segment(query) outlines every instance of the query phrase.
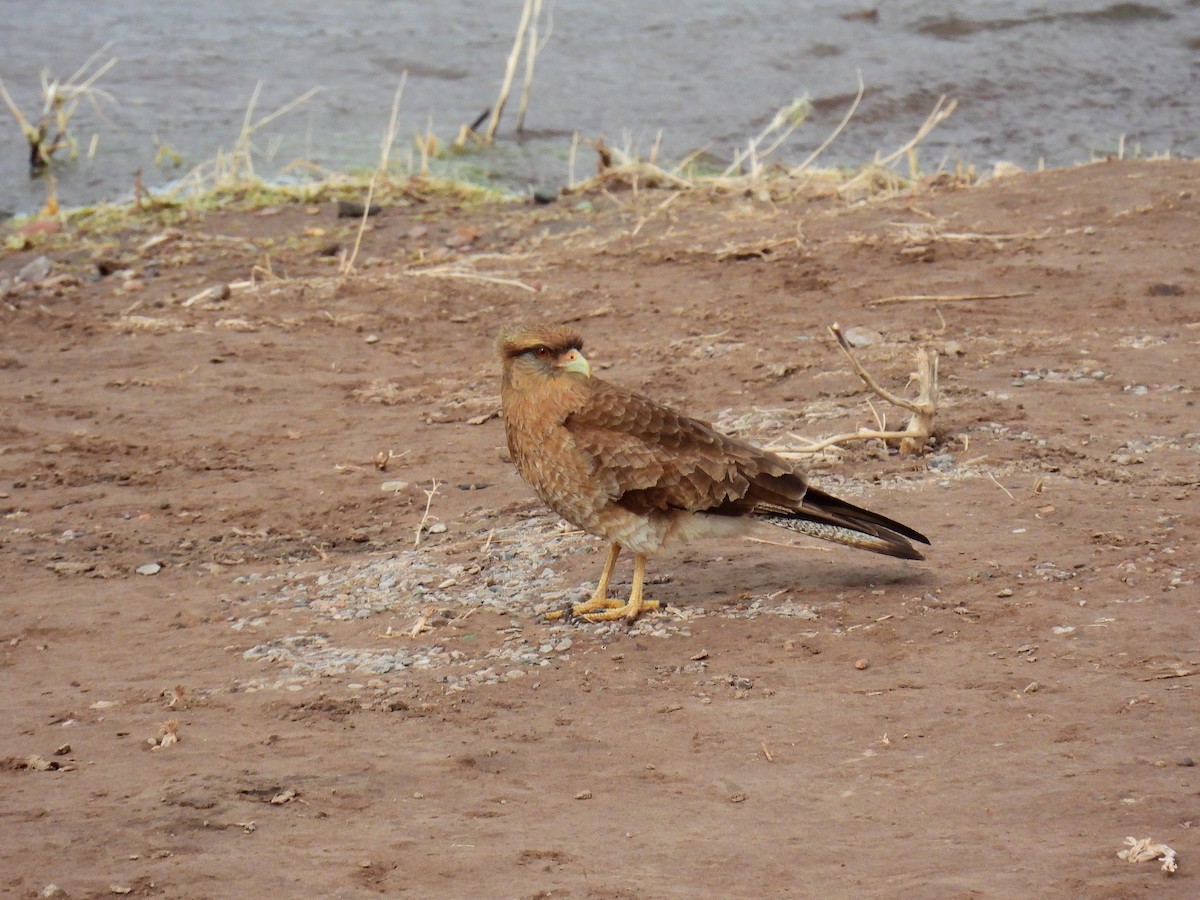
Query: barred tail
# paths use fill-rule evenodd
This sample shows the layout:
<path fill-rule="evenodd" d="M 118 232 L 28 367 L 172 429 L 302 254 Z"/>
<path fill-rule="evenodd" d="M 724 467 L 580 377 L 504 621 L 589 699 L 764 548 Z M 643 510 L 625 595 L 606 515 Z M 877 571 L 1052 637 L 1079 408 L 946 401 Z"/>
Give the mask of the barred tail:
<path fill-rule="evenodd" d="M 928 545 L 931 541 L 918 531 L 880 514 L 858 507 L 811 487 L 806 493 L 800 507 L 794 511 L 760 507 L 754 516 L 765 522 L 819 539 L 904 559 L 924 559 L 923 554 L 914 547 L 912 540 Z"/>

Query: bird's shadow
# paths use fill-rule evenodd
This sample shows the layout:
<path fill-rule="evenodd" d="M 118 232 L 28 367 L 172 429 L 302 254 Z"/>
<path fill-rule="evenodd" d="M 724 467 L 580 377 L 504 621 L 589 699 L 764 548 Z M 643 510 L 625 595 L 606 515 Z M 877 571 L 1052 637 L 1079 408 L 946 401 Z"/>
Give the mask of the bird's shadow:
<path fill-rule="evenodd" d="M 779 596 L 779 602 L 789 599 L 810 603 L 833 601 L 840 595 L 890 588 L 924 592 L 937 583 L 936 573 L 926 564 L 880 558 L 857 559 L 849 553 L 846 559 L 774 558 L 769 561 L 739 556 L 722 557 L 699 553 L 688 553 L 677 557 L 667 557 L 651 560 L 646 585 L 646 596 L 672 606 L 704 606 L 712 608 L 732 600 Z M 627 595 L 630 584 L 630 573 L 626 568 L 613 575 L 612 594 Z"/>

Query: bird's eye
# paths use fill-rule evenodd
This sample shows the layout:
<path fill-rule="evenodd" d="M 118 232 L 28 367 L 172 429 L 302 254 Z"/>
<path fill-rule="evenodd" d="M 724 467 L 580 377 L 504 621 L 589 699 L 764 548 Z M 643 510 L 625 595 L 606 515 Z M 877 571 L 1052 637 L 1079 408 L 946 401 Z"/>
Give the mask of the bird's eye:
<path fill-rule="evenodd" d="M 540 346 L 534 349 L 534 353 L 537 358 L 544 360 L 550 358 L 552 354 L 550 348 L 544 346 Z"/>

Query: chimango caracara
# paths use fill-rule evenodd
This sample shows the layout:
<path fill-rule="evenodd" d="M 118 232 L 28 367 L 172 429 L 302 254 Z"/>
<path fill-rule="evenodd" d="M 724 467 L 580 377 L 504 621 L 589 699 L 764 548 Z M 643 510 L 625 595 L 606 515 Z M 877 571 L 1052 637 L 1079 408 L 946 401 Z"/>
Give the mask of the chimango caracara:
<path fill-rule="evenodd" d="M 744 535 L 763 522 L 829 541 L 905 559 L 923 559 L 911 542 L 930 543 L 921 533 L 887 517 L 860 508 L 813 488 L 793 463 L 776 454 L 721 433 L 709 425 L 592 375 L 578 334 L 565 326 L 506 327 L 497 337 L 496 346 L 503 365 L 502 402 L 508 446 L 517 470 L 547 505 L 574 526 L 611 542 L 610 552 L 592 598 L 573 607 L 572 614 L 593 621 L 636 618 L 642 611 L 658 609 L 658 602 L 642 598 L 647 557 L 674 549 L 698 537 Z M 633 584 L 628 602 L 607 597 L 609 582 L 621 549 L 635 553 Z"/>

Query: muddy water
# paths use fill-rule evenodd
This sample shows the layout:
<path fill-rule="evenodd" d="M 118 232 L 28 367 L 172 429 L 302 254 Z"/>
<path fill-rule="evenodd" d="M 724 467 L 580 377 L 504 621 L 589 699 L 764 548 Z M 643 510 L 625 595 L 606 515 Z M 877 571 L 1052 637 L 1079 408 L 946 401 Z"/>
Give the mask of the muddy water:
<path fill-rule="evenodd" d="M 562 0 L 553 6 L 553 28 L 538 62 L 525 139 L 517 143 L 505 127 L 497 151 L 466 160 L 472 174 L 499 179 L 511 187 L 565 182 L 571 133 L 648 150 L 661 129 L 664 153 L 675 158 L 699 147 L 724 160 L 795 96 L 810 95 L 815 112 L 779 154 L 784 161 L 798 161 L 825 138 L 853 99 L 860 69 L 868 89 L 856 118 L 824 156 L 825 163 L 858 163 L 907 141 L 942 93 L 959 100 L 959 110 L 920 147 L 923 166 L 965 160 L 984 167 L 1001 158 L 1024 166 L 1069 164 L 1116 150 L 1123 135 L 1125 152 L 1200 155 L 1200 0 L 989 2 L 938 0 L 886 0 L 873 17 L 852 15 L 876 5 L 814 0 L 694 0 L 675 13 L 664 4 Z M 521 6 L 520 0 L 364 0 L 265 2 L 112 0 L 104 3 L 0 1 L 0 76 L 23 109 L 39 107 L 38 71 L 67 75 L 106 41 L 120 62 L 99 82 L 114 98 L 102 118 L 85 105 L 74 119 L 82 156 L 96 134 L 95 154 L 58 170 L 59 199 L 68 206 L 127 196 L 138 166 L 151 186 L 164 184 L 233 143 L 256 83 L 263 83 L 257 111 L 264 115 L 317 85 L 322 92 L 256 134 L 259 172 L 270 175 L 298 157 L 336 168 L 373 164 L 401 73 L 408 71 L 395 158 L 406 156 L 414 133 L 428 126 L 447 140 L 494 101 Z M 28 178 L 27 149 L 6 110 L 0 109 L 0 209 L 28 210 L 40 204 L 45 184 Z M 179 154 L 179 168 L 154 162 L 159 144 Z M 593 161 L 581 154 L 578 174 L 585 175 Z"/>

